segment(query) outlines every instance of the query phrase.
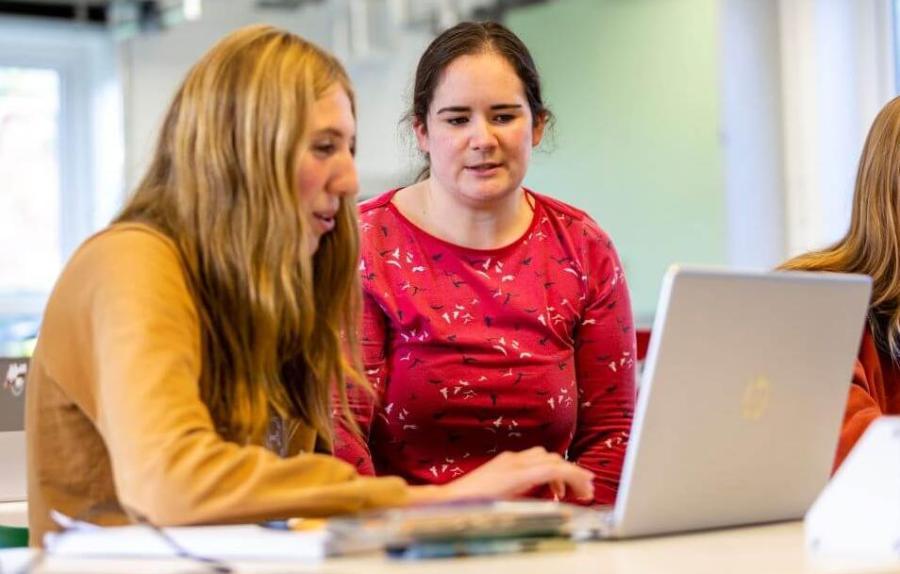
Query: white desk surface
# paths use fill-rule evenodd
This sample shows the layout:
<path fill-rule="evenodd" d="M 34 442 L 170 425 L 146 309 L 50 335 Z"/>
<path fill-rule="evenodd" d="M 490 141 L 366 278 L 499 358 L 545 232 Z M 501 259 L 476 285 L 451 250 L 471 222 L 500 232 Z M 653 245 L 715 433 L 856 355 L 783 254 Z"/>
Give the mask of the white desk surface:
<path fill-rule="evenodd" d="M 397 574 L 419 572 L 457 574 L 576 574 L 587 573 L 610 574 L 646 574 L 650 573 L 719 574 L 765 573 L 796 574 L 900 572 L 900 561 L 889 564 L 873 565 L 834 561 L 818 563 L 807 556 L 803 544 L 802 522 L 778 524 L 627 541 L 582 543 L 573 551 L 504 555 L 488 557 L 419 561 L 395 561 L 379 555 L 333 559 L 313 564 L 291 563 L 232 563 L 240 572 L 314 572 L 332 574 L 364 572 L 368 574 Z M 131 572 L 137 574 L 145 572 L 204 572 L 203 567 L 183 561 L 156 560 L 136 561 L 129 560 L 89 561 L 48 557 L 37 572 Z M 0 551 L 0 565 L 5 573 L 13 570 L 27 558 L 30 551 Z"/>

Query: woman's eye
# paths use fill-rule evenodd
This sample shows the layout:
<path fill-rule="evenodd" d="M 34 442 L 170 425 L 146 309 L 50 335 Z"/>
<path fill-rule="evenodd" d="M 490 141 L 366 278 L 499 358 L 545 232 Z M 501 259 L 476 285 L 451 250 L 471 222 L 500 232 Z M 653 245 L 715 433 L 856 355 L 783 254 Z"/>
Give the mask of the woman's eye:
<path fill-rule="evenodd" d="M 330 142 L 325 143 L 319 143 L 313 146 L 315 152 L 320 155 L 330 155 L 336 151 L 336 145 Z"/>
<path fill-rule="evenodd" d="M 461 125 L 465 124 L 468 120 L 468 118 L 463 116 L 459 116 L 461 117 L 452 117 L 447 119 L 447 123 L 448 123 L 455 126 L 457 125 Z"/>
<path fill-rule="evenodd" d="M 508 123 L 514 120 L 515 116 L 511 114 L 499 114 L 494 117 L 494 120 L 498 123 Z"/>

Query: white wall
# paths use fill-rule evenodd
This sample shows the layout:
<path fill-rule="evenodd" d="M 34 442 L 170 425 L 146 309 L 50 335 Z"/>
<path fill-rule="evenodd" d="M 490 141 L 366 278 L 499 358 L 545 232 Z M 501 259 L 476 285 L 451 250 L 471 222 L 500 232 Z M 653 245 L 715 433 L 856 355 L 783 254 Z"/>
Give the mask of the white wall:
<path fill-rule="evenodd" d="M 840 238 L 847 230 L 858 158 L 867 129 L 879 109 L 895 94 L 891 0 L 721 0 L 721 61 L 723 116 L 722 136 L 728 204 L 729 262 L 735 266 L 769 268 L 790 256 L 824 246 Z"/>
<path fill-rule="evenodd" d="M 410 32 L 397 39 L 396 52 L 389 55 L 374 56 L 363 60 L 351 60 L 347 65 L 348 72 L 353 80 L 358 102 L 358 145 L 357 164 L 361 179 L 361 196 L 374 196 L 392 187 L 411 183 L 420 164 L 410 126 L 400 122 L 410 108 L 413 78 L 418 59 L 432 38 L 430 34 L 423 32 Z"/>
<path fill-rule="evenodd" d="M 358 98 L 358 164 L 363 196 L 374 195 L 404 180 L 415 157 L 402 144 L 397 123 L 406 110 L 409 89 L 417 59 L 431 38 L 428 33 L 411 31 L 389 38 L 394 48 L 390 53 L 373 50 L 364 57 L 353 57 L 347 44 L 345 23 L 338 18 L 342 15 L 323 4 L 316 4 L 296 10 L 258 10 L 250 0 L 219 0 L 204 3 L 205 11 L 202 18 L 159 33 L 142 35 L 123 42 L 121 47 L 126 83 L 125 95 L 128 137 L 126 150 L 128 188 L 135 185 L 147 163 L 164 113 L 179 84 L 193 63 L 216 41 L 233 29 L 253 23 L 269 23 L 292 31 L 336 53 L 345 64 L 354 84 Z"/>
<path fill-rule="evenodd" d="M 728 260 L 731 265 L 743 268 L 770 269 L 785 258 L 786 253 L 783 158 L 780 59 L 777 2 L 762 0 L 722 0 L 720 14 L 720 71 L 722 98 L 721 141 L 724 163 L 728 240 Z"/>
<path fill-rule="evenodd" d="M 893 44 L 891 32 L 892 11 L 890 0 L 779 0 L 782 99 L 784 113 L 783 132 L 786 191 L 787 251 L 790 256 L 811 249 L 820 248 L 842 236 L 847 231 L 857 162 L 865 135 L 875 114 L 894 94 Z"/>

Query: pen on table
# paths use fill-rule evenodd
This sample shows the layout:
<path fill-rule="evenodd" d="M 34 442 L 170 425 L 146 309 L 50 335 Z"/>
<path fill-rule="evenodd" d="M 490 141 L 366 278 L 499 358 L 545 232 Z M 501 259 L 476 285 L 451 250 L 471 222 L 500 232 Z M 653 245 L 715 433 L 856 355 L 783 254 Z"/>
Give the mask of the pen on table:
<path fill-rule="evenodd" d="M 290 518 L 290 519 L 264 521 L 259 523 L 260 526 L 271 529 L 278 530 L 289 530 L 293 531 L 314 530 L 324 527 L 325 521 L 321 519 Z"/>

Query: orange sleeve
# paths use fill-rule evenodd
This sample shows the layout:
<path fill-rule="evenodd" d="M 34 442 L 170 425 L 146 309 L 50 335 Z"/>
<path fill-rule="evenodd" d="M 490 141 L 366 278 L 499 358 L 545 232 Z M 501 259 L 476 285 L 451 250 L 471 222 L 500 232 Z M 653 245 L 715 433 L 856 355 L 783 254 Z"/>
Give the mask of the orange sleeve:
<path fill-rule="evenodd" d="M 240 521 L 296 516 L 321 516 L 405 503 L 407 484 L 399 478 L 361 478 L 349 464 L 330 456 L 310 452 L 282 458 L 262 447 L 228 442 L 220 437 L 208 410 L 201 400 L 198 381 L 201 373 L 200 322 L 174 249 L 150 233 L 129 230 L 108 234 L 82 251 L 77 268 L 83 305 L 91 311 L 88 318 L 93 336 L 94 381 L 94 421 L 110 456 L 118 499 L 122 503 L 161 525 Z"/>

